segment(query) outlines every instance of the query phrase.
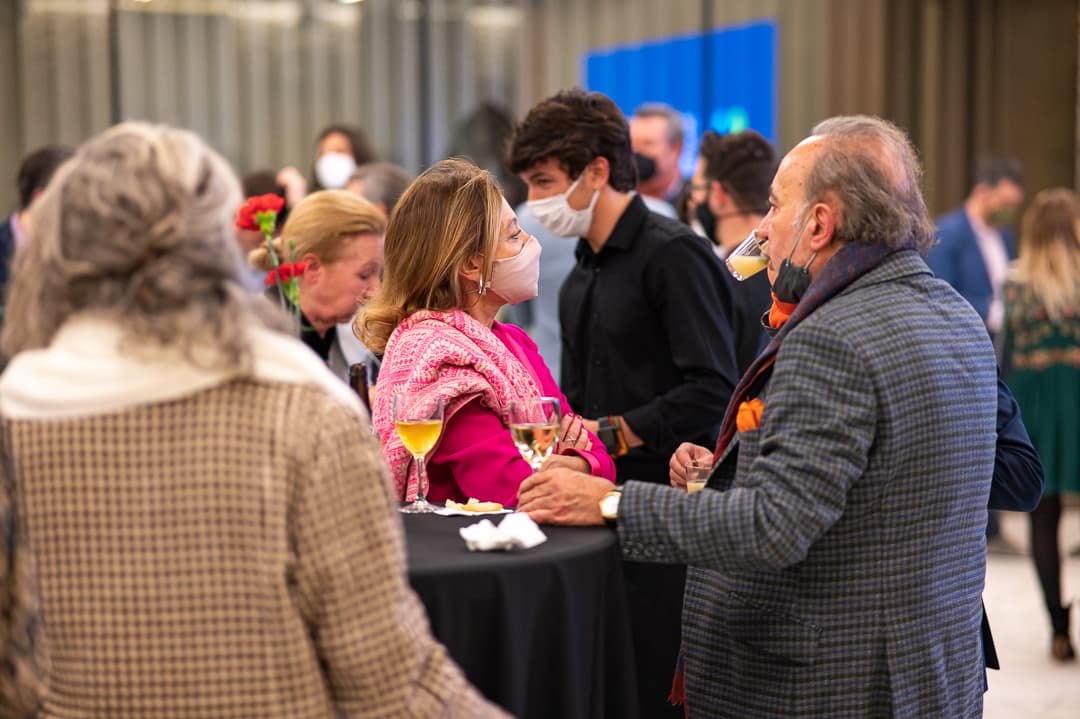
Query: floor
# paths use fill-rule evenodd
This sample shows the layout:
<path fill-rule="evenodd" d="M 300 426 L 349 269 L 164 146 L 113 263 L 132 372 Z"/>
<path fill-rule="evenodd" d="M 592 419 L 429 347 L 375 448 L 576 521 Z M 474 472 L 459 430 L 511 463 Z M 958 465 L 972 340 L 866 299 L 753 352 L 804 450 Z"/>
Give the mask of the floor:
<path fill-rule="evenodd" d="M 1065 665 L 1053 661 L 1049 656 L 1050 628 L 1030 556 L 1014 556 L 991 554 L 988 559 L 985 600 L 1003 670 L 989 673 L 989 690 L 985 697 L 984 714 L 985 719 L 1077 719 L 1080 715 L 1080 660 Z M 1064 599 L 1073 601 L 1072 636 L 1074 646 L 1080 647 L 1080 559 L 1074 557 L 1065 559 L 1062 578 Z M 1027 516 L 1020 514 L 1004 513 L 1002 519 L 1003 536 L 1014 546 L 1027 549 Z M 1067 549 L 1080 545 L 1080 507 L 1070 507 L 1063 516 L 1061 530 L 1062 546 Z"/>

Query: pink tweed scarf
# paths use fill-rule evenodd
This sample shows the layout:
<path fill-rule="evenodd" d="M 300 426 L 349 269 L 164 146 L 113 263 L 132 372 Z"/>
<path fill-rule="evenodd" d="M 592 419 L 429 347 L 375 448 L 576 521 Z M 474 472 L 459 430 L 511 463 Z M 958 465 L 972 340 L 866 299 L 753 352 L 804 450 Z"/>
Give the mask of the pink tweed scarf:
<path fill-rule="evenodd" d="M 410 473 L 412 457 L 402 444 L 395 430 L 393 419 L 393 395 L 400 392 L 437 394 L 444 400 L 444 426 L 468 402 L 479 397 L 483 405 L 496 411 L 506 425 L 509 401 L 517 398 L 534 397 L 541 394 L 529 371 L 489 328 L 461 310 L 441 312 L 423 310 L 410 315 L 395 329 L 388 342 L 380 371 L 373 409 L 373 420 L 400 500 L 412 501 L 417 493 L 415 473 Z"/>

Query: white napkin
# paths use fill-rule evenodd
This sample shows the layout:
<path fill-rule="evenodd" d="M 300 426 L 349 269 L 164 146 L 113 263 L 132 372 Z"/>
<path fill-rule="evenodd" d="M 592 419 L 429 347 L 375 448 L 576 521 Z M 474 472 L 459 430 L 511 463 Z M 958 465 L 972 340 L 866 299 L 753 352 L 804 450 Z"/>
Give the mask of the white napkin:
<path fill-rule="evenodd" d="M 525 512 L 515 512 L 508 515 L 496 526 L 488 518 L 458 530 L 470 551 L 509 550 L 515 548 L 529 549 L 546 541 L 547 537 L 538 526 Z"/>

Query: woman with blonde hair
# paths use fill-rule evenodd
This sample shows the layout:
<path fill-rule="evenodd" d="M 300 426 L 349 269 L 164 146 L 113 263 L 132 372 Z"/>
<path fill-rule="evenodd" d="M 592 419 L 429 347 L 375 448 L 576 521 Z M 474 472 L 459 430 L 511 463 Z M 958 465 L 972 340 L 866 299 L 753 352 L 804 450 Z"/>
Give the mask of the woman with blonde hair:
<path fill-rule="evenodd" d="M 1069 606 L 1062 606 L 1058 536 L 1062 493 L 1080 493 L 1080 202 L 1072 191 L 1060 187 L 1038 193 L 1023 218 L 1018 258 L 1011 268 L 1004 287 L 1006 315 L 1003 337 L 1003 363 L 1008 372 L 1007 381 L 1022 411 L 1025 423 L 1045 470 L 1044 496 L 1031 515 L 1031 539 L 1033 556 L 1052 626 L 1051 656 L 1059 662 L 1074 659 L 1075 652 L 1069 636 Z"/>
<path fill-rule="evenodd" d="M 32 234 L 17 256 L 7 322 L 0 343 L 14 357 L 0 380 L 0 427 L 27 518 L 29 541 L 36 551 L 51 664 L 40 717 L 333 719 L 337 717 L 505 717 L 476 693 L 430 633 L 422 606 L 405 581 L 402 529 L 381 456 L 358 399 L 285 329 L 281 313 L 243 288 L 242 258 L 231 231 L 240 188 L 227 163 L 190 132 L 133 123 L 120 125 L 87 142 L 59 172 L 35 206 Z"/>
<path fill-rule="evenodd" d="M 515 506 L 518 487 L 532 470 L 517 451 L 507 424 L 510 401 L 548 395 L 560 398 L 565 415 L 559 433 L 559 445 L 546 466 L 567 465 L 614 481 L 614 464 L 600 441 L 585 429 L 579 416 L 574 416 L 532 341 L 520 328 L 494 321 L 500 307 L 536 297 L 540 244 L 518 227 L 517 219 L 491 175 L 465 160 L 453 159 L 436 163 L 413 182 L 394 208 L 387 231 L 385 248 L 386 270 L 384 285 L 356 322 L 365 344 L 375 352 L 385 351 L 372 415 L 400 500 L 414 500 L 418 487 L 409 479 L 412 459 L 395 432 L 392 411 L 393 395 L 400 392 L 438 394 L 445 403 L 444 430 L 428 461 L 428 499 L 433 501 L 479 499 Z"/>
<path fill-rule="evenodd" d="M 333 373 L 343 380 L 347 379 L 350 364 L 362 362 L 374 367 L 374 356 L 358 343 L 350 328 L 357 311 L 378 291 L 383 267 L 383 239 L 386 223 L 385 215 L 372 203 L 346 190 L 323 190 L 309 195 L 293 209 L 280 235 L 274 241 L 276 255 L 282 262 L 293 255 L 296 261 L 306 263 L 306 269 L 300 279 L 301 339 L 326 362 Z M 272 267 L 268 248 L 264 245 L 250 252 L 249 263 L 256 269 L 268 270 Z M 267 293 L 277 302 L 279 297 L 277 287 L 272 285 Z"/>

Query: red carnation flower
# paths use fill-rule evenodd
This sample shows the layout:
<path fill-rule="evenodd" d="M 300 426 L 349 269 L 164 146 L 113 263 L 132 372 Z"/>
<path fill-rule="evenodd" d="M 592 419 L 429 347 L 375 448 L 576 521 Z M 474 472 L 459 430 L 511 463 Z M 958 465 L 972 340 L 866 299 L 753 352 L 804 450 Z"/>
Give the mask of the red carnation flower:
<path fill-rule="evenodd" d="M 268 215 L 272 215 L 274 220 L 284 205 L 285 201 L 282 197 L 272 193 L 248 198 L 244 205 L 239 208 L 236 219 L 236 225 L 241 229 L 258 231 L 262 228 L 260 222 Z"/>

